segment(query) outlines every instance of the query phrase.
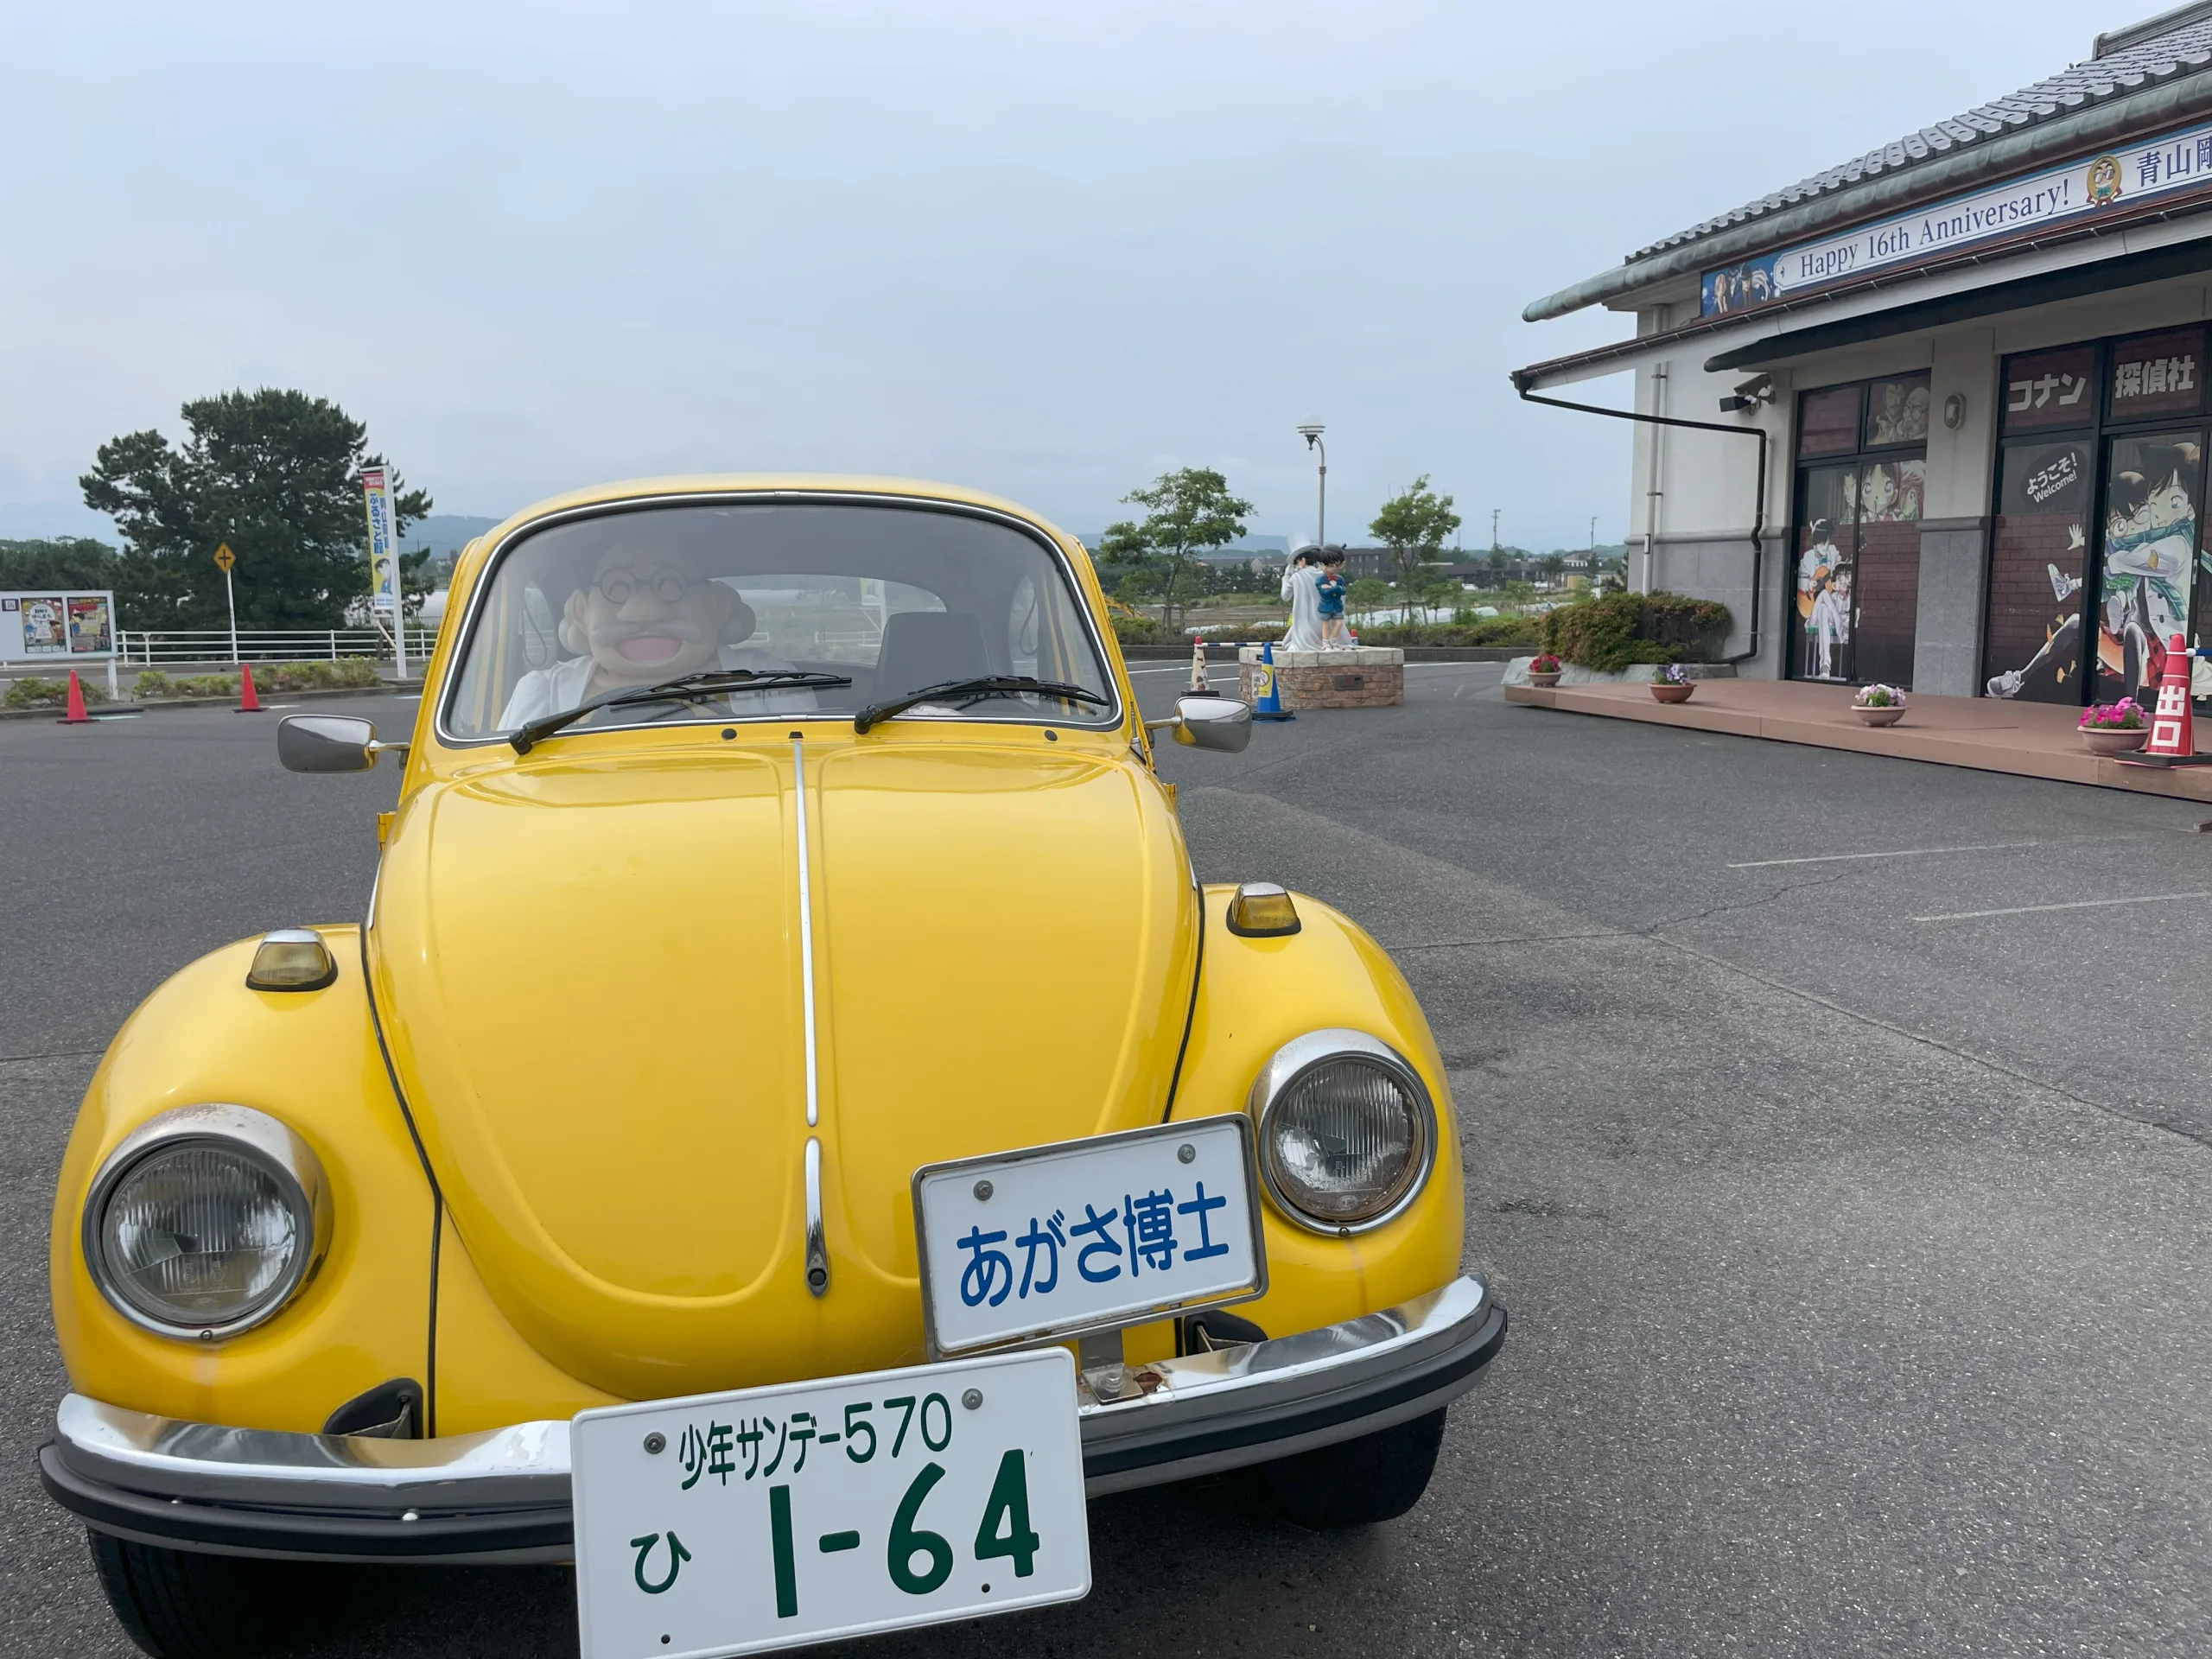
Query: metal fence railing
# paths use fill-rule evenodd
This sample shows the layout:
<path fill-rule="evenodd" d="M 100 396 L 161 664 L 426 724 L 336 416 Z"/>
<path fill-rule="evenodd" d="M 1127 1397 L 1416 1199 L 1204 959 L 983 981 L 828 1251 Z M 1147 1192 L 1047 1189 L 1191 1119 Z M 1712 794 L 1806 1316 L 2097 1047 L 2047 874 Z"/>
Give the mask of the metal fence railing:
<path fill-rule="evenodd" d="M 232 634 L 227 630 L 115 631 L 118 659 L 124 664 L 150 667 L 182 664 L 231 664 L 241 660 L 252 663 L 330 660 L 354 657 L 388 661 L 394 658 L 394 641 L 387 632 L 375 627 L 291 630 L 238 630 L 233 655 Z M 404 631 L 410 671 L 416 671 L 435 643 L 436 631 L 410 624 Z"/>

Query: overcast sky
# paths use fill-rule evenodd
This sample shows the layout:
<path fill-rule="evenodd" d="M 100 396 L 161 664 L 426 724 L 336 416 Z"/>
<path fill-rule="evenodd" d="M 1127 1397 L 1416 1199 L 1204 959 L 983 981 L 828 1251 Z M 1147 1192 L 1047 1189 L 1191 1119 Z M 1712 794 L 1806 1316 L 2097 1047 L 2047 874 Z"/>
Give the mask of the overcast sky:
<path fill-rule="evenodd" d="M 606 479 L 695 469 L 869 471 L 947 479 L 1005 493 L 1080 531 L 1121 516 L 1118 497 L 1173 465 L 1216 465 L 1256 505 L 1255 531 L 1311 534 L 1314 474 L 1294 426 L 1310 416 L 1329 427 L 1332 539 L 1360 539 L 1378 501 L 1420 472 L 1459 499 L 1469 545 L 1503 539 L 1542 549 L 1620 537 L 1627 518 L 1627 428 L 1517 404 L 1506 372 L 1627 331 L 1611 313 L 1527 326 L 1521 306 L 1644 243 L 2088 56 L 2092 36 L 2139 15 L 2054 0 L 1890 0 L 1688 8 L 1617 0 L 1539 4 L 1404 0 L 822 0 L 822 3 L 190 5 L 22 0 L 0 22 L 0 534 L 96 527 L 74 485 L 104 438 L 153 425 L 175 436 L 184 399 L 236 386 L 295 386 L 340 402 L 442 512 L 501 515 L 541 496 Z"/>

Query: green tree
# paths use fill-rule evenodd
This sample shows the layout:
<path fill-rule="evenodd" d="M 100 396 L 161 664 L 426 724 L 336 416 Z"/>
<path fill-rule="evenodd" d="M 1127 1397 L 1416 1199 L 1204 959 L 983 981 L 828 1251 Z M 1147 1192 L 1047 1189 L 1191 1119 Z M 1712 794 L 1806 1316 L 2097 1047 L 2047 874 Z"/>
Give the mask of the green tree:
<path fill-rule="evenodd" d="M 1460 599 L 1464 591 L 1459 582 L 1446 578 L 1435 578 L 1426 582 L 1421 590 L 1421 602 L 1425 613 L 1432 618 L 1434 613 L 1453 604 Z"/>
<path fill-rule="evenodd" d="M 1253 505 L 1230 493 L 1223 474 L 1210 468 L 1184 467 L 1161 475 L 1152 486 L 1134 491 L 1122 499 L 1148 509 L 1142 520 L 1120 522 L 1109 526 L 1101 538 L 1100 557 L 1105 564 L 1147 570 L 1159 576 L 1163 622 L 1172 632 L 1176 626 L 1178 608 L 1192 583 L 1186 579 L 1197 554 L 1228 544 L 1246 534 L 1245 517 L 1254 512 Z"/>
<path fill-rule="evenodd" d="M 112 547 L 92 538 L 72 537 L 35 540 L 0 540 L 0 589 L 104 589 L 120 587 L 122 560 Z"/>
<path fill-rule="evenodd" d="M 1349 584 L 1345 596 L 1348 606 L 1363 618 L 1390 601 L 1392 589 L 1389 582 L 1378 577 L 1361 577 Z"/>
<path fill-rule="evenodd" d="M 1438 562 L 1444 542 L 1459 528 L 1463 520 L 1453 510 L 1453 497 L 1438 495 L 1429 488 L 1428 474 L 1421 474 L 1402 493 L 1384 503 L 1370 526 L 1370 532 L 1389 550 L 1401 589 L 1410 604 L 1422 604 L 1422 590 L 1432 578 L 1424 568 Z"/>
<path fill-rule="evenodd" d="M 226 620 L 224 582 L 211 557 L 219 543 L 228 543 L 238 558 L 233 575 L 239 624 L 262 627 L 328 627 L 342 623 L 348 603 L 366 595 L 370 587 L 359 471 L 384 461 L 366 450 L 365 428 L 334 404 L 301 392 L 264 388 L 194 400 L 181 410 L 188 435 L 179 447 L 153 429 L 123 435 L 99 447 L 92 469 L 79 480 L 87 505 L 116 518 L 142 579 L 121 620 L 134 628 L 220 626 Z M 395 536 L 431 511 L 429 494 L 401 486 L 394 474 Z"/>

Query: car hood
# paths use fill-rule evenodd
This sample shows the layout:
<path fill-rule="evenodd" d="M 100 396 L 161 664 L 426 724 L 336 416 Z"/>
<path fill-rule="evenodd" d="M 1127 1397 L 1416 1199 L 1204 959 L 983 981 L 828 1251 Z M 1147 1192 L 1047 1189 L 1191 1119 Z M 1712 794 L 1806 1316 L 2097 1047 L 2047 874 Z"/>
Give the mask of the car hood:
<path fill-rule="evenodd" d="M 1160 790 L 1128 763 L 1064 751 L 938 740 L 817 745 L 804 762 L 819 1125 L 808 1128 L 797 749 L 673 751 L 588 760 L 542 759 L 426 787 L 406 802 L 388 840 L 370 937 L 373 989 L 393 1065 L 460 1236 L 501 1308 L 526 1339 L 572 1375 L 625 1398 L 656 1397 L 905 1363 L 923 1356 L 909 1179 L 919 1164 L 1158 1122 L 1166 1110 L 1195 975 L 1197 905 L 1185 851 Z M 804 1283 L 804 1147 L 820 1140 L 831 1284 L 817 1300 Z"/>

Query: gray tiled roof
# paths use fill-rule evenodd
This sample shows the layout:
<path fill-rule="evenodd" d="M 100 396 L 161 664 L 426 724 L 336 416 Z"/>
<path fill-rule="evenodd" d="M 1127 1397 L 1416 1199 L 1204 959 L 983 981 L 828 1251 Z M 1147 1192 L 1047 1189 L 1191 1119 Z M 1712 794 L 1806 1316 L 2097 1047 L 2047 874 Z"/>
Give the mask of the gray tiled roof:
<path fill-rule="evenodd" d="M 2012 93 L 1911 134 L 1826 171 L 1636 251 L 1624 263 L 1633 263 L 1881 174 L 1903 172 L 1951 152 L 2088 107 L 2212 63 L 2212 5 L 2190 5 L 2169 15 L 2175 26 L 2136 40 L 2142 29 L 2119 31 L 2097 43 L 2102 54 Z"/>

